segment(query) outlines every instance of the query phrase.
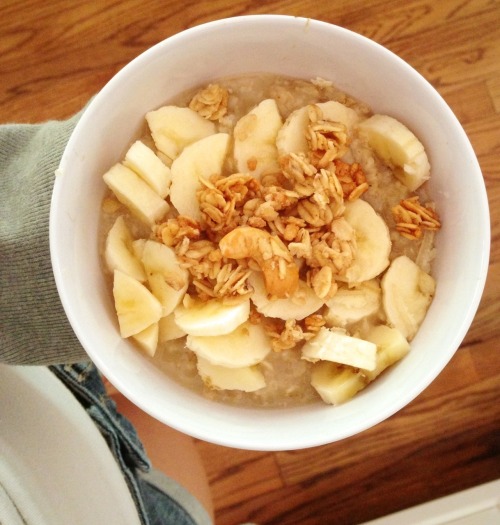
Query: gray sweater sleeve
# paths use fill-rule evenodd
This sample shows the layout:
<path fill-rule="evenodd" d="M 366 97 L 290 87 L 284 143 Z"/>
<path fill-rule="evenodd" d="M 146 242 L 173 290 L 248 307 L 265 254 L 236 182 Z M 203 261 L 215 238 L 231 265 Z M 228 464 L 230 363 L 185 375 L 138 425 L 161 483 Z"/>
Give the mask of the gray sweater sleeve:
<path fill-rule="evenodd" d="M 51 266 L 49 247 L 49 221 L 50 203 L 55 173 L 67 141 L 80 115 L 76 115 L 67 121 L 52 121 L 42 124 L 0 125 L 0 363 L 44 365 L 68 363 L 88 360 L 88 357 L 71 329 L 58 296 Z"/>

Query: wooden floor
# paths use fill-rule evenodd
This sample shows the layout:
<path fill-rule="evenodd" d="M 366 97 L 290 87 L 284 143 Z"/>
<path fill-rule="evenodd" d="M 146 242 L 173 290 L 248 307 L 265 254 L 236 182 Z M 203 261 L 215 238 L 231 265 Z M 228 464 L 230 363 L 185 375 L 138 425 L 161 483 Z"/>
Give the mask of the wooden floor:
<path fill-rule="evenodd" d="M 319 2 L 310 0 L 248 1 L 215 0 L 192 2 L 129 0 L 78 1 L 60 0 L 2 0 L 0 23 L 0 122 L 34 122 L 68 117 L 79 109 L 128 61 L 158 41 L 192 25 L 227 16 L 260 13 L 280 13 L 317 18 L 349 28 L 383 44 L 409 62 L 437 88 L 461 121 L 478 155 L 489 194 L 492 224 L 492 246 L 489 276 L 481 305 L 468 335 L 448 367 L 422 395 L 395 416 L 356 437 L 326 446 L 293 452 L 265 453 L 230 449 L 202 442 L 196 442 L 209 474 L 214 497 L 218 525 L 233 525 L 246 520 L 268 525 L 355 524 L 500 477 L 500 37 L 500 2 L 496 0 L 342 0 Z"/>

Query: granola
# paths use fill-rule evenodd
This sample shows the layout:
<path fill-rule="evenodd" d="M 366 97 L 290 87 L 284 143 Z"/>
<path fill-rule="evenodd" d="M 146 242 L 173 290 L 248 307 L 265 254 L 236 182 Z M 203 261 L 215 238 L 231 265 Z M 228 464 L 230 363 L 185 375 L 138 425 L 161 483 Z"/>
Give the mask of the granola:
<path fill-rule="evenodd" d="M 189 107 L 198 113 L 203 117 L 213 121 L 220 120 L 227 112 L 228 98 L 229 94 L 227 89 L 217 84 L 209 84 L 207 87 L 196 93 L 189 104 Z"/>
<path fill-rule="evenodd" d="M 420 194 L 408 191 L 385 195 L 374 158 L 363 154 L 366 147 L 345 123 L 326 118 L 320 106 L 324 100 L 340 102 L 366 118 L 369 109 L 334 88 L 331 82 L 319 79 L 309 82 L 279 79 L 267 88 L 267 96 L 275 96 L 282 117 L 286 117 L 297 109 L 304 108 L 306 119 L 303 138 L 304 150 L 278 151 L 274 140 L 260 143 L 263 156 L 249 156 L 244 167 L 231 158 L 231 146 L 220 171 L 210 171 L 198 176 L 199 185 L 194 194 L 195 208 L 200 210 L 195 218 L 173 206 L 151 229 L 150 237 L 175 253 L 176 260 L 187 276 L 188 285 L 172 287 L 183 294 L 179 304 L 188 309 L 196 305 L 215 302 L 225 305 L 251 304 L 247 323 L 263 327 L 273 353 L 261 363 L 270 381 L 280 383 L 279 372 L 288 361 L 300 380 L 301 403 L 312 399 L 308 373 L 309 365 L 300 360 L 300 349 L 327 328 L 333 328 L 328 306 L 337 295 L 339 305 L 349 291 L 362 296 L 355 281 L 350 281 L 349 272 L 357 260 L 362 239 L 348 220 L 348 208 L 366 202 L 380 202 L 376 211 L 391 228 L 402 236 L 401 246 L 412 244 L 418 252 L 424 231 L 436 232 L 442 224 L 432 204 L 420 204 Z M 250 87 L 238 90 L 238 80 L 210 84 L 195 93 L 186 94 L 181 106 L 187 106 L 210 123 L 215 133 L 232 135 L 233 141 L 236 122 L 267 97 L 254 98 Z M 313 307 L 306 315 L 276 315 L 271 306 L 285 300 L 284 308 L 299 309 L 312 298 Z M 187 357 L 185 352 L 171 360 L 185 372 L 185 378 L 195 376 L 196 359 Z M 385 320 L 377 303 L 371 318 L 350 328 L 364 330 L 371 325 Z M 102 213 L 114 216 L 120 212 L 120 203 L 114 198 L 105 197 Z M 253 279 L 257 274 L 264 284 L 264 308 L 259 307 L 256 298 L 257 285 Z M 288 383 L 285 388 L 279 385 L 274 403 L 285 403 L 291 389 Z M 203 379 L 211 388 L 208 395 L 219 398 L 212 381 Z M 266 156 L 273 159 L 268 170 L 257 164 L 265 161 Z M 255 113 L 250 120 L 255 127 L 259 117 Z M 224 400 L 231 399 L 232 393 L 220 395 Z M 301 89 L 304 99 L 295 100 Z M 240 107 L 239 95 L 246 102 Z M 380 277 L 373 286 L 380 288 Z M 204 158 L 195 159 L 203 166 Z M 416 241 L 405 245 L 405 239 Z"/>
<path fill-rule="evenodd" d="M 413 196 L 400 201 L 400 203 L 392 208 L 392 212 L 396 226 L 396 230 L 403 236 L 411 240 L 421 239 L 424 230 L 437 231 L 441 226 L 440 220 L 436 211 L 429 205 L 422 205 L 419 201 L 419 196 Z"/>

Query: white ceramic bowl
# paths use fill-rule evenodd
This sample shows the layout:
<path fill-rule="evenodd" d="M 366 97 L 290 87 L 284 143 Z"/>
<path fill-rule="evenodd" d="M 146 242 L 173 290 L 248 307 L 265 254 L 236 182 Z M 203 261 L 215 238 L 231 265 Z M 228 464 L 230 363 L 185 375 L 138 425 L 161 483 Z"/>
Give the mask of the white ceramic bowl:
<path fill-rule="evenodd" d="M 193 28 L 164 40 L 132 61 L 102 89 L 85 111 L 64 152 L 54 190 L 50 228 L 53 267 L 62 302 L 75 333 L 92 359 L 114 385 L 141 408 L 164 423 L 196 437 L 223 445 L 256 450 L 288 450 L 321 445 L 354 435 L 384 420 L 409 403 L 430 384 L 450 360 L 466 334 L 477 309 L 487 273 L 490 229 L 487 200 L 481 171 L 466 134 L 448 106 L 428 82 L 401 59 L 372 41 L 345 29 L 322 22 L 289 16 L 259 15 L 220 20 Z M 219 77 L 250 72 L 269 72 L 304 78 L 324 77 L 371 106 L 374 111 L 390 114 L 403 121 L 424 141 L 433 169 L 430 187 L 444 224 L 437 238 L 438 251 L 434 266 L 437 288 L 435 299 L 407 357 L 352 400 L 339 407 L 316 405 L 283 410 L 234 408 L 210 401 L 185 389 L 161 373 L 130 344 L 119 337 L 112 299 L 105 288 L 98 255 L 97 234 L 101 200 L 105 190 L 101 175 L 122 156 L 143 123 L 144 114 L 180 92 Z"/>

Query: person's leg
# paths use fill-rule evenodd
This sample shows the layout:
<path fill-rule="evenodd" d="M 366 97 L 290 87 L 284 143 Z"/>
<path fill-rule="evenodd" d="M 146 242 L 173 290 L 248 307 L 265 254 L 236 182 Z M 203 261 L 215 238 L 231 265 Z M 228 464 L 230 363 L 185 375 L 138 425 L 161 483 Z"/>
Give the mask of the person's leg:
<path fill-rule="evenodd" d="M 213 504 L 208 481 L 207 475 L 198 452 L 192 438 L 167 426 L 145 413 L 121 394 L 111 387 L 110 394 L 117 405 L 117 410 L 123 415 L 134 425 L 154 468 L 176 481 L 197 498 L 207 511 L 213 520 L 214 516 Z M 168 443 L 168 447 L 162 445 Z"/>

